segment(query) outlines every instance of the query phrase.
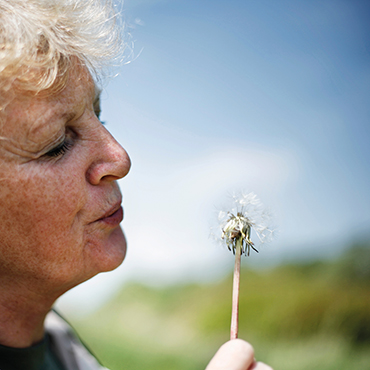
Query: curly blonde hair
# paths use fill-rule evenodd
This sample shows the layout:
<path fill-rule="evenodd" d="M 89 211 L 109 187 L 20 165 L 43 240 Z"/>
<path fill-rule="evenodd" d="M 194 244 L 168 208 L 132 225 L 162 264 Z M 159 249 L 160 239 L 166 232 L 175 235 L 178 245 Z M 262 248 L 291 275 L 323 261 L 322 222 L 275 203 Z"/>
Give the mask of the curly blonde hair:
<path fill-rule="evenodd" d="M 53 92 L 60 91 L 65 85 L 72 60 L 77 60 L 88 68 L 96 80 L 100 80 L 107 67 L 122 56 L 123 48 L 122 28 L 119 23 L 119 17 L 112 0 L 0 0 L 0 100 L 11 90 L 19 90 L 38 94 L 43 91 Z"/>

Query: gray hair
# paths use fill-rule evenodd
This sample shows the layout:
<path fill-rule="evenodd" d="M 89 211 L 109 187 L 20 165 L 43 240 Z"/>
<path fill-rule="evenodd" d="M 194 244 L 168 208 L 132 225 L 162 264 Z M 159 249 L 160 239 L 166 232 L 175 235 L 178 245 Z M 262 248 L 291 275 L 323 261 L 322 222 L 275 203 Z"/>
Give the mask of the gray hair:
<path fill-rule="evenodd" d="M 95 79 L 99 80 L 107 69 L 118 59 L 122 57 L 123 47 L 122 28 L 119 24 L 119 16 L 111 0 L 0 0 L 0 97 L 13 89 L 36 93 L 43 91 L 55 92 L 64 88 L 72 61 L 76 60 L 86 66 Z"/>

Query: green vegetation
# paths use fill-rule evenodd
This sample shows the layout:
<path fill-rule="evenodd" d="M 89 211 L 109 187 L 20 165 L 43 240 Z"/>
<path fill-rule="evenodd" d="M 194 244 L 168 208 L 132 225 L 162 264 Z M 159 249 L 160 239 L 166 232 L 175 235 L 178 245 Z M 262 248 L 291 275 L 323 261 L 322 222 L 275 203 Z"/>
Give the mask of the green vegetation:
<path fill-rule="evenodd" d="M 275 370 L 290 370 L 320 369 L 324 370 L 359 369 L 370 369 L 370 246 L 365 244 L 352 247 L 347 253 L 334 262 L 315 262 L 308 264 L 285 265 L 268 270 L 242 270 L 239 337 L 254 343 L 257 358 L 272 365 Z M 156 289 L 134 284 L 125 286 L 113 300 L 94 315 L 74 322 L 75 328 L 105 365 L 112 370 L 140 370 L 144 369 L 159 370 L 195 370 L 204 368 L 219 346 L 228 339 L 229 333 L 231 306 L 231 288 L 232 280 L 231 276 L 218 284 L 175 286 L 170 288 Z"/>

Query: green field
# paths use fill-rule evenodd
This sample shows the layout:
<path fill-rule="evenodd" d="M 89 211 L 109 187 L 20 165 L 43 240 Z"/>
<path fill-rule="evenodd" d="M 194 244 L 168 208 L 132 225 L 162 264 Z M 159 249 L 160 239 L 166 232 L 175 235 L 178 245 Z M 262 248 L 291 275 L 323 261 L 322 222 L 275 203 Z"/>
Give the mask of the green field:
<path fill-rule="evenodd" d="M 370 369 L 370 251 L 369 244 L 350 247 L 343 256 L 332 262 L 319 261 L 308 264 L 283 265 L 269 270 L 242 270 L 239 337 L 251 341 L 256 350 L 256 358 L 270 364 L 274 369 L 291 370 L 320 369 L 325 370 Z M 209 360 L 220 345 L 228 339 L 230 320 L 232 275 L 222 282 L 210 285 L 187 285 L 156 289 L 136 284 L 126 285 L 114 299 L 93 315 L 71 322 L 80 335 L 105 366 L 113 370 L 136 370 L 140 369 L 163 370 L 169 369 L 186 370 L 204 369 Z"/>

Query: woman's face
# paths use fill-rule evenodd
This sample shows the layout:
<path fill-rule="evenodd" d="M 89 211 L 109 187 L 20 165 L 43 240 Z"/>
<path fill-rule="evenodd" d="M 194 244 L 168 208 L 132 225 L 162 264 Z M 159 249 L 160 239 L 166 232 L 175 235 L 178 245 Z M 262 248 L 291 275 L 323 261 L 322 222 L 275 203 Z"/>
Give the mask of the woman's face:
<path fill-rule="evenodd" d="M 100 272 L 114 269 L 123 261 L 126 250 L 126 242 L 119 224 L 122 219 L 121 196 L 116 180 L 125 176 L 130 168 L 130 160 L 124 149 L 118 144 L 101 123 L 94 112 L 95 86 L 89 74 L 83 67 L 73 66 L 67 85 L 62 92 L 47 97 L 18 94 L 7 106 L 4 113 L 5 118 L 0 127 L 0 279 L 23 283 L 32 282 L 33 289 L 64 291 Z"/>

